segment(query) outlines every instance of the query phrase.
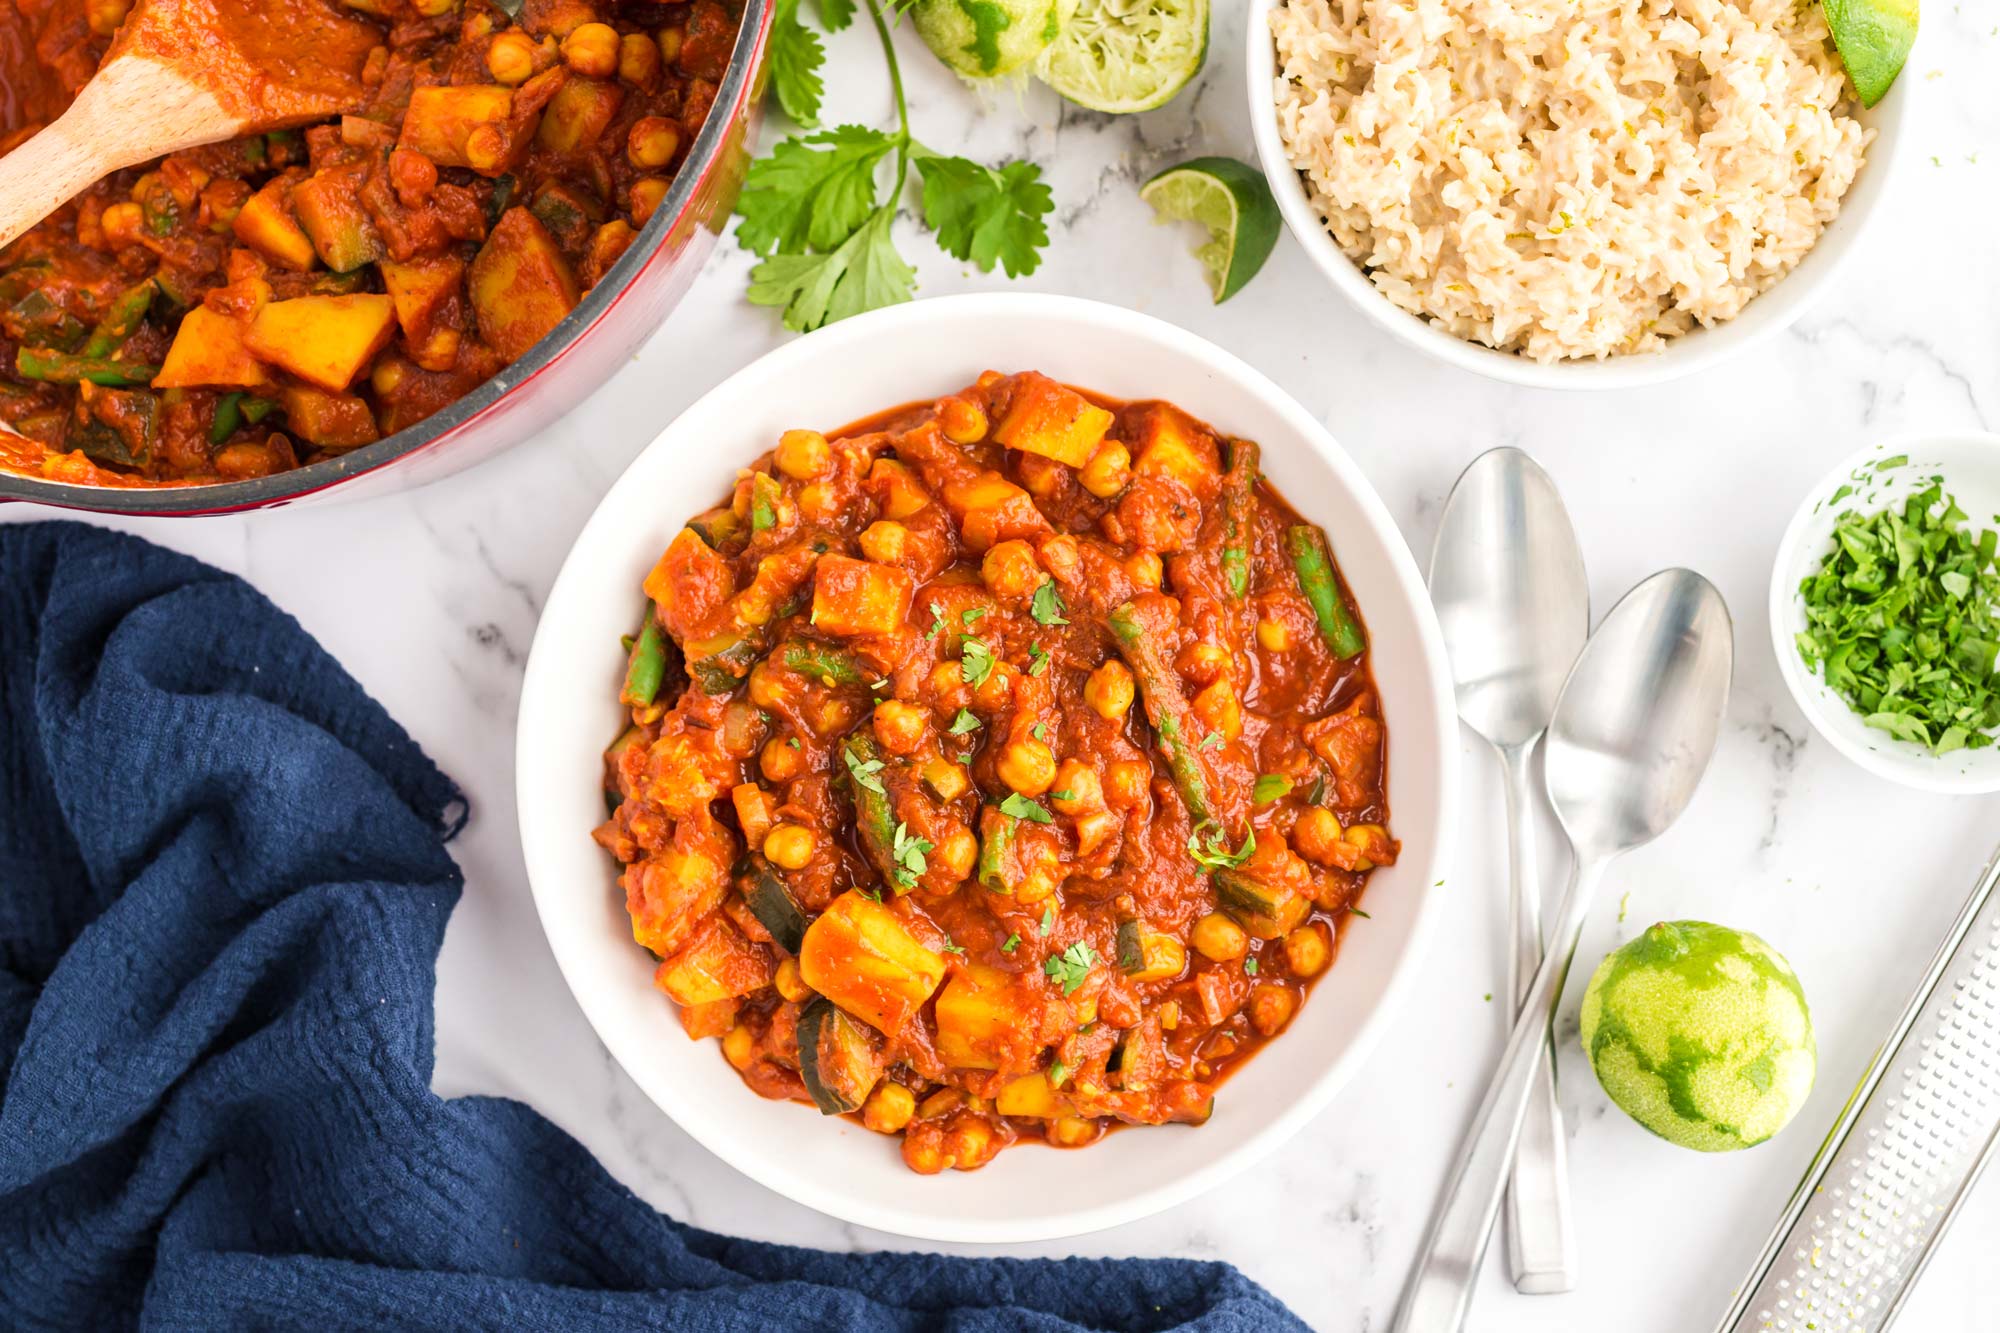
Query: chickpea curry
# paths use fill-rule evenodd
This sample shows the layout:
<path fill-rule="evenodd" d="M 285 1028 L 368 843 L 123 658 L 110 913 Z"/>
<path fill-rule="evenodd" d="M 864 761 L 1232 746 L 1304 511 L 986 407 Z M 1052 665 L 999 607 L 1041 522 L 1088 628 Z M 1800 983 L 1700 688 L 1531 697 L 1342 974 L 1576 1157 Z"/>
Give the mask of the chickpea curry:
<path fill-rule="evenodd" d="M 369 101 L 356 115 L 171 155 L 102 180 L 0 253 L 0 467 L 79 485 L 200 484 L 262 476 L 340 454 L 424 420 L 528 352 L 604 277 L 657 207 L 713 104 L 736 42 L 741 0 L 524 0 L 515 19 L 488 0 L 340 0 L 379 35 L 362 65 Z M 12 149 L 58 114 L 96 69 L 131 0 L 10 0 L 0 7 L 0 153 Z M 287 0 L 220 0 L 219 7 L 280 24 Z"/>
<path fill-rule="evenodd" d="M 738 481 L 728 503 L 692 518 L 651 571 L 620 697 L 632 723 L 605 755 L 610 818 L 594 835 L 617 858 L 635 939 L 661 959 L 656 975 L 692 1038 L 714 1037 L 750 1088 L 896 1135 L 912 1170 L 974 1169 L 1023 1138 L 1080 1147 L 1118 1125 L 1205 1121 L 1222 1078 L 1285 1028 L 1324 969 L 1372 868 L 1395 861 L 1385 794 L 1386 738 L 1362 621 L 1348 598 L 1322 531 L 1301 521 L 1259 474 L 1259 452 L 1163 402 L 1115 403 L 1034 373 L 987 374 L 958 394 L 884 413 L 836 435 L 794 429 Z"/>

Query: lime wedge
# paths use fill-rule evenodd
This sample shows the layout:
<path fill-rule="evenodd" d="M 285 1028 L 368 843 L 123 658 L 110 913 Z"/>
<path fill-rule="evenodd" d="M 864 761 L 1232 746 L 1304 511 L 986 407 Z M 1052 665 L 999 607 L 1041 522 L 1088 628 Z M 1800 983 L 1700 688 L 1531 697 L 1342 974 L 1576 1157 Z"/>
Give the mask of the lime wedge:
<path fill-rule="evenodd" d="M 1279 211 L 1263 175 L 1239 162 L 1224 157 L 1204 157 L 1173 167 L 1153 177 L 1142 188 L 1139 195 L 1154 211 L 1157 222 L 1194 221 L 1206 228 L 1208 239 L 1193 251 L 1207 271 L 1214 301 L 1218 304 L 1235 294 L 1256 274 L 1273 250 L 1280 228 Z"/>
<path fill-rule="evenodd" d="M 1919 27 L 1919 0 L 1823 0 L 1823 8 L 1836 47 L 1864 107 L 1872 107 L 1883 97 L 1903 67 Z"/>
<path fill-rule="evenodd" d="M 1154 109 L 1173 99 L 1200 71 L 1208 45 L 1209 0 L 1078 0 L 1075 11 L 1037 62 L 1035 74 L 1064 97 L 1090 110 L 1121 114 Z"/>

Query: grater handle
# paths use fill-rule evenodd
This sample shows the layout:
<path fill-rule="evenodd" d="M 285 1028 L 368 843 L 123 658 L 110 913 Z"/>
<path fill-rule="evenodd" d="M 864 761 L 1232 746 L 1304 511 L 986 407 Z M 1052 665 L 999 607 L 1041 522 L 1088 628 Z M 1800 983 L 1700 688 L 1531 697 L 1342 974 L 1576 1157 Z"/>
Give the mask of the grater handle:
<path fill-rule="evenodd" d="M 1803 1179 L 1790 1197 L 1766 1243 L 1717 1328 L 1717 1333 L 1754 1333 L 1765 1326 L 1756 1312 L 1760 1291 L 1791 1245 L 1794 1231 L 1837 1160 L 1855 1126 L 1894 1063 L 1900 1049 L 2000 883 L 2000 848 L 1996 848 L 1921 978 L 1913 994 L 1810 1163 Z M 1897 1314 L 1945 1230 L 1996 1151 L 2000 1137 L 1989 1137 L 1972 1169 L 1961 1184 L 1938 1226 L 1929 1234 L 1914 1271 L 1895 1296 L 1878 1328 L 1886 1329 Z"/>

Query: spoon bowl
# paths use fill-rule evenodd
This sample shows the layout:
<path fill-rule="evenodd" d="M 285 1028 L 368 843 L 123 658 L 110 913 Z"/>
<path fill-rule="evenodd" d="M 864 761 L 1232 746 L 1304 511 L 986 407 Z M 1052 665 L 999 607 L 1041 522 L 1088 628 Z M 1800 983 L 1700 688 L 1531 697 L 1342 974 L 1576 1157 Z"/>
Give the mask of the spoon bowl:
<path fill-rule="evenodd" d="M 1667 570 L 1648 579 L 1625 596 L 1590 639 L 1565 683 L 1549 729 L 1544 760 L 1549 798 L 1581 861 L 1600 861 L 1649 842 L 1670 826 L 1688 804 L 1712 754 L 1728 693 L 1733 664 L 1733 632 L 1726 604 L 1711 583 L 1689 570 Z"/>

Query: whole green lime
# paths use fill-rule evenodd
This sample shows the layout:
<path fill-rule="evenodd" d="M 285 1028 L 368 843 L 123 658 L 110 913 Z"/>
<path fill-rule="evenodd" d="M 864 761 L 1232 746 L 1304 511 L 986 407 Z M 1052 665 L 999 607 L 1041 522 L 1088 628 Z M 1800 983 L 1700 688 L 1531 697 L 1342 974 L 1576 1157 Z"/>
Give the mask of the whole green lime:
<path fill-rule="evenodd" d="M 1601 1085 L 1615 1103 L 1647 1129 L 1677 1145 L 1712 1152 L 1746 1148 L 1770 1138 L 1792 1118 L 1812 1090 L 1816 1069 L 1816 1050 L 1808 1007 L 1796 975 L 1784 958 L 1757 935 L 1707 923 L 1682 921 L 1657 924 L 1604 958 L 1589 982 L 1581 1010 L 1581 1039 Z"/>
<path fill-rule="evenodd" d="M 917 0 L 910 12 L 916 31 L 929 48 L 945 65 L 967 78 L 992 78 L 1016 72 L 1035 60 L 1058 36 L 1075 0 Z"/>

